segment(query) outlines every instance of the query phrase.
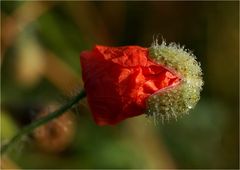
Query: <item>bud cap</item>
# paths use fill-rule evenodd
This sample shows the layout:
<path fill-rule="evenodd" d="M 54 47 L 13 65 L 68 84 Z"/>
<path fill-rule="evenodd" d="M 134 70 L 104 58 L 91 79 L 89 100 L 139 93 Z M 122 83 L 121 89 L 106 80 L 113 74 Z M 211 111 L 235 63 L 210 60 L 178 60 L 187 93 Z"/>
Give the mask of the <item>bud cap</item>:
<path fill-rule="evenodd" d="M 203 82 L 202 77 L 202 71 L 200 67 L 200 63 L 196 62 L 196 57 L 190 51 L 185 49 L 179 45 L 171 42 L 168 46 L 164 40 L 159 46 L 157 39 L 149 49 L 149 55 L 150 59 L 159 64 L 163 66 L 181 77 L 181 81 L 177 84 L 167 87 L 156 92 L 149 97 L 147 101 L 147 107 L 146 114 L 149 116 L 153 116 L 154 120 L 159 119 L 163 121 L 173 118 L 177 119 L 178 117 L 188 113 L 190 109 L 194 108 L 194 107 L 200 98 L 200 92 L 202 89 Z"/>

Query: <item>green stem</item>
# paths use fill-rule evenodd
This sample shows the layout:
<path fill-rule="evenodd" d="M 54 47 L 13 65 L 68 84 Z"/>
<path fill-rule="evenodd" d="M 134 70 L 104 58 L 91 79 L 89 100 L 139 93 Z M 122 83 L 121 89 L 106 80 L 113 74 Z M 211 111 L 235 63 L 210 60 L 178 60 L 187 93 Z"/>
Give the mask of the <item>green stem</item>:
<path fill-rule="evenodd" d="M 84 90 L 81 91 L 81 92 L 72 99 L 69 101 L 64 105 L 57 110 L 51 113 L 46 116 L 39 119 L 33 122 L 27 126 L 22 129 L 21 130 L 21 131 L 14 136 L 7 144 L 2 146 L 1 149 L 1 155 L 5 153 L 8 150 L 20 139 L 25 135 L 29 133 L 35 129 L 36 128 L 47 123 L 53 119 L 58 117 L 68 110 L 69 109 L 70 109 L 78 102 L 86 96 L 86 94 Z"/>

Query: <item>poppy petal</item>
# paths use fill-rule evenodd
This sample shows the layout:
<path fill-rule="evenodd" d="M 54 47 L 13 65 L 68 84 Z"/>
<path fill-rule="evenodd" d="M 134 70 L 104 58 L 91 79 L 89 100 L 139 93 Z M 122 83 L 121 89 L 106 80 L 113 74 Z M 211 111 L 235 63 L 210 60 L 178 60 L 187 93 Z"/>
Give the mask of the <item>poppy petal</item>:
<path fill-rule="evenodd" d="M 97 45 L 92 51 L 85 51 L 81 53 L 80 58 L 81 56 L 82 75 L 89 105 L 95 121 L 99 125 L 114 125 L 125 119 L 142 114 L 146 111 L 146 100 L 149 96 L 163 88 L 176 84 L 180 81 L 179 77 L 161 65 L 153 62 L 149 58 L 149 54 L 148 49 L 137 46 L 111 47 L 101 46 Z"/>

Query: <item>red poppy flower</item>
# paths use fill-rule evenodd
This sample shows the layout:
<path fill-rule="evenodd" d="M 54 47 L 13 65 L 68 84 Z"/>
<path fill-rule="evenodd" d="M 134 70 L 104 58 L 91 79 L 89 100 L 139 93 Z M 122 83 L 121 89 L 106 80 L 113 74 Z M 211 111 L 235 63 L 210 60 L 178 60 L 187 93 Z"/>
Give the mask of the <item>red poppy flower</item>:
<path fill-rule="evenodd" d="M 158 46 L 154 45 L 150 48 L 144 48 L 137 46 L 109 47 L 96 45 L 92 51 L 85 51 L 81 53 L 81 57 L 82 75 L 89 105 L 95 121 L 99 125 L 113 125 L 125 119 L 148 112 L 148 115 L 158 116 L 158 117 L 167 119 L 171 116 L 175 116 L 176 112 L 186 112 L 197 102 L 202 83 L 196 85 L 196 81 L 193 83 L 186 83 L 193 77 L 197 80 L 196 74 L 200 75 L 195 68 L 200 68 L 192 56 L 185 56 L 185 51 L 172 45 L 168 46 L 164 44 Z M 180 66 L 177 65 L 175 61 L 179 62 Z M 181 76 L 183 75 L 188 78 L 185 79 Z M 180 55 L 174 54 L 178 51 Z M 179 85 L 179 88 L 173 88 Z M 166 56 L 168 57 L 162 57 L 161 55 Z M 174 89 L 170 91 L 167 89 Z M 186 91 L 186 86 L 188 87 Z"/>

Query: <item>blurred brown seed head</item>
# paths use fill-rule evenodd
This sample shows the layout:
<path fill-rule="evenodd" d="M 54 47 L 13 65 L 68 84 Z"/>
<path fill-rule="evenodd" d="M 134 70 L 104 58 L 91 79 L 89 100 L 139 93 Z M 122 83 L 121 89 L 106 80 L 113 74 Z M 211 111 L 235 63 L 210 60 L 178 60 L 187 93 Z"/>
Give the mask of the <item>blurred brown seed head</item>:
<path fill-rule="evenodd" d="M 72 112 L 65 112 L 64 114 L 59 117 L 36 129 L 33 134 L 37 147 L 41 150 L 46 152 L 53 153 L 58 153 L 63 151 L 68 147 L 69 147 L 73 139 L 75 132 L 75 127 L 76 123 Z M 58 108 L 57 105 L 52 105 L 47 109 L 45 109 L 37 115 L 37 119 L 48 115 L 50 112 L 54 111 Z"/>

